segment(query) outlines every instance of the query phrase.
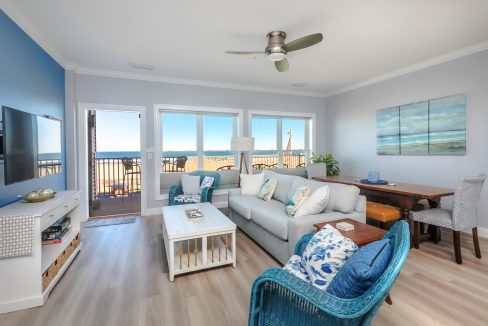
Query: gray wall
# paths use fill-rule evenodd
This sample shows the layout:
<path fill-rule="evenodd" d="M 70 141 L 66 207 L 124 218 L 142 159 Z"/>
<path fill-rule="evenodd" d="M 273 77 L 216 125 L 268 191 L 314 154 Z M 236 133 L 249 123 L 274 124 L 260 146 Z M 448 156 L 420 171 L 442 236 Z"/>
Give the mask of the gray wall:
<path fill-rule="evenodd" d="M 379 170 L 383 179 L 439 186 L 454 187 L 459 176 L 488 173 L 488 51 L 484 51 L 373 85 L 331 97 L 326 99 L 327 116 L 326 121 L 326 149 L 337 156 L 343 175 L 366 176 L 369 170 Z M 467 93 L 467 155 L 451 157 L 447 156 L 377 156 L 376 151 L 376 134 L 375 111 L 380 109 L 459 93 Z M 485 185 L 480 203 L 479 216 L 479 225 L 488 228 L 488 185 Z M 448 208 L 451 204 L 451 200 L 446 200 L 442 203 Z"/>
<path fill-rule="evenodd" d="M 76 74 L 75 79 L 67 78 L 67 95 L 70 89 L 76 90 L 72 102 L 81 102 L 146 106 L 147 126 L 146 134 L 148 148 L 153 146 L 154 104 L 165 104 L 235 108 L 244 110 L 244 133 L 247 133 L 247 110 L 273 110 L 279 112 L 310 112 L 316 114 L 317 134 L 317 141 L 316 150 L 322 153 L 325 149 L 325 129 L 321 126 L 325 126 L 325 99 L 301 96 L 288 95 L 205 87 L 179 85 L 145 81 L 111 78 L 97 76 Z M 147 203 L 147 208 L 155 208 L 160 207 L 165 203 L 156 201 L 154 192 L 156 176 L 154 174 L 154 160 L 148 160 L 148 174 L 146 182 L 146 189 L 148 190 Z M 67 140 L 72 139 L 73 144 L 75 138 L 67 135 Z M 70 103 L 66 103 L 66 108 L 71 107 Z M 68 160 L 68 169 L 72 166 Z"/>

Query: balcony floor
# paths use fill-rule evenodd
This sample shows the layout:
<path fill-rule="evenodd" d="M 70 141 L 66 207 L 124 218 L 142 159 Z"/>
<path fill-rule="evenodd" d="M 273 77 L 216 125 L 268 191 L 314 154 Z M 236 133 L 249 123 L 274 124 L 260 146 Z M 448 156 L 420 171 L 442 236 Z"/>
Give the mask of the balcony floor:
<path fill-rule="evenodd" d="M 94 209 L 91 217 L 102 217 L 118 215 L 127 215 L 129 214 L 140 215 L 141 207 L 141 197 L 140 193 L 135 193 L 130 196 L 124 197 L 100 197 L 99 200 L 101 205 L 99 209 Z"/>

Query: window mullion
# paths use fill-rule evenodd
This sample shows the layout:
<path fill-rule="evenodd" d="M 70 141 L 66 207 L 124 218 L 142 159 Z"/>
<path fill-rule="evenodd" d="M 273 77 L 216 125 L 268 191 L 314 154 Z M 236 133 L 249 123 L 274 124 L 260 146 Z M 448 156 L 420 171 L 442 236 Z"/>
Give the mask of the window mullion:
<path fill-rule="evenodd" d="M 305 141 L 304 147 L 305 145 L 305 164 L 309 161 L 311 154 L 311 135 L 310 131 L 311 119 L 305 119 L 304 122 L 305 127 L 304 128 L 305 133 L 304 137 Z"/>
<path fill-rule="evenodd" d="M 277 143 L 278 167 L 282 168 L 283 166 L 283 153 L 282 146 L 283 148 L 282 137 L 282 120 L 281 118 L 277 118 Z"/>
<path fill-rule="evenodd" d="M 203 137 L 203 114 L 197 114 L 196 124 L 197 132 L 196 147 L 197 145 L 197 167 L 200 171 L 204 169 L 204 158 Z"/>

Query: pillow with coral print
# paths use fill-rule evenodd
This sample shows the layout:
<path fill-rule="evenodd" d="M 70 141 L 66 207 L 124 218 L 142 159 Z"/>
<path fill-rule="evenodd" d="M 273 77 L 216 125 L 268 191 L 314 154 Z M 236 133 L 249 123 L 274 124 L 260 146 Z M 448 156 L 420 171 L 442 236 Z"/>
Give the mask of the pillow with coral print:
<path fill-rule="evenodd" d="M 326 290 L 337 273 L 342 267 L 348 258 L 350 258 L 358 248 L 356 244 L 350 239 L 345 237 L 335 228 L 328 224 L 314 235 L 305 249 L 302 255 L 302 263 L 310 279 L 311 284 L 322 290 Z"/>

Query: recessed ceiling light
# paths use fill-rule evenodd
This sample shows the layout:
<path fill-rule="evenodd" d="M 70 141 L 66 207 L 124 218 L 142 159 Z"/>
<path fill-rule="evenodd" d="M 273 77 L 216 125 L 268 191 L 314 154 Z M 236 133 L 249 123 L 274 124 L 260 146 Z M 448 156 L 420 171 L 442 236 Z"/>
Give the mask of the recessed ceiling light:
<path fill-rule="evenodd" d="M 131 68 L 145 70 L 154 70 L 155 68 L 154 66 L 150 65 L 141 64 L 133 63 L 129 63 L 129 65 Z"/>
<path fill-rule="evenodd" d="M 304 83 L 292 83 L 294 84 L 290 84 L 289 86 L 302 88 L 308 86 L 308 84 Z"/>

